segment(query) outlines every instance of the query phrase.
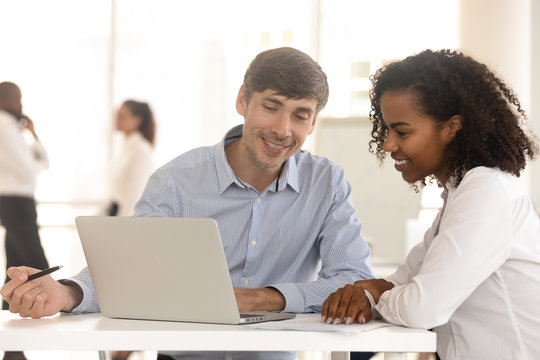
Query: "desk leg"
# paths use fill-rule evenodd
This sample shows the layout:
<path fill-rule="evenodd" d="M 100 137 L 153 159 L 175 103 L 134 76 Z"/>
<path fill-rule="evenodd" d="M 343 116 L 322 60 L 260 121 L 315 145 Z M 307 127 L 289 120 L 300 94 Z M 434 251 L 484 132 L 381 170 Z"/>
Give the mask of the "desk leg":
<path fill-rule="evenodd" d="M 384 353 L 384 360 L 407 360 L 407 353 L 385 352 L 387 353 Z"/>
<path fill-rule="evenodd" d="M 350 358 L 350 352 L 332 352 L 331 355 L 331 360 L 349 360 Z"/>
<path fill-rule="evenodd" d="M 99 360 L 106 360 L 106 352 L 101 350 L 102 351 L 98 351 L 99 355 Z"/>

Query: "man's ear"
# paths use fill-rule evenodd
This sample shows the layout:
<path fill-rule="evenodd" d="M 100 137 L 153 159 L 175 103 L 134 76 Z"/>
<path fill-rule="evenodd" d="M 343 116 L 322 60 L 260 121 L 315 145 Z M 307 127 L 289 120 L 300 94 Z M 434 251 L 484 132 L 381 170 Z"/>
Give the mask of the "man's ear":
<path fill-rule="evenodd" d="M 239 90 L 237 97 L 236 104 L 236 109 L 239 114 L 243 116 L 245 116 L 247 107 L 247 97 L 244 85 L 242 85 Z"/>
<path fill-rule="evenodd" d="M 456 135 L 458 131 L 462 128 L 463 118 L 461 115 L 454 115 L 447 121 L 446 125 L 448 129 L 448 142 L 450 142 Z"/>

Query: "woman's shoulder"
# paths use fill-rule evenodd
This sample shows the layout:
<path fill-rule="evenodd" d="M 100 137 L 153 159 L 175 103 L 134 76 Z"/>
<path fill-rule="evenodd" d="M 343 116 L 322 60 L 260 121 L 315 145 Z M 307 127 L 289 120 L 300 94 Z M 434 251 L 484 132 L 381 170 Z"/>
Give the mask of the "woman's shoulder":
<path fill-rule="evenodd" d="M 473 187 L 478 188 L 478 191 L 482 191 L 493 194 L 496 192 L 503 192 L 510 196 L 523 196 L 525 192 L 524 188 L 519 179 L 515 176 L 498 168 L 479 166 L 468 171 L 463 178 L 457 190 Z"/>

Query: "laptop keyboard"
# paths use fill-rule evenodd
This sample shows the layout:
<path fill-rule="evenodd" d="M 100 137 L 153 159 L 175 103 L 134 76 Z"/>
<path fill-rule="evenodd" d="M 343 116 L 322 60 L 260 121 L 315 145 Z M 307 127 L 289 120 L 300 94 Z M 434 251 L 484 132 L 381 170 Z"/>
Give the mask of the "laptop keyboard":
<path fill-rule="evenodd" d="M 261 315 L 259 314 L 242 313 L 240 313 L 240 314 L 240 318 L 245 319 L 250 318 L 261 317 Z"/>

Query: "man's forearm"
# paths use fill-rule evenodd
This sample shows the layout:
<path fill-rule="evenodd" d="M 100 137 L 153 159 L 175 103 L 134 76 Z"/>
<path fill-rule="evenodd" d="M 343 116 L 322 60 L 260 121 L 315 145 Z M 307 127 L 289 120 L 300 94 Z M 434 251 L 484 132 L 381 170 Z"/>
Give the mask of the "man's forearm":
<path fill-rule="evenodd" d="M 78 306 L 80 305 L 83 299 L 83 292 L 80 286 L 76 282 L 66 279 L 58 281 L 63 285 L 65 289 L 66 295 L 66 306 L 60 311 L 66 312 L 70 312 Z"/>
<path fill-rule="evenodd" d="M 277 289 L 268 287 L 268 288 L 253 289 L 237 288 L 234 289 L 239 309 L 241 312 L 252 311 L 280 311 L 284 309 L 286 304 L 284 296 Z"/>

